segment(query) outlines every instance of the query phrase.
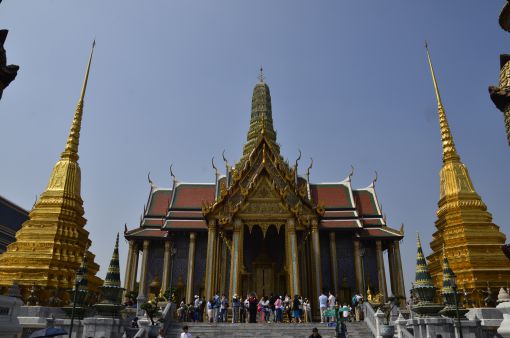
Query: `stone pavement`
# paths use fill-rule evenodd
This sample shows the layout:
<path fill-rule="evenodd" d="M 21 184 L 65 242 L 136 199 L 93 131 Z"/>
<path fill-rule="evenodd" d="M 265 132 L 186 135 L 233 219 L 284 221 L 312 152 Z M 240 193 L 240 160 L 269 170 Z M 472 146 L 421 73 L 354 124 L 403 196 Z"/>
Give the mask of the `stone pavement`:
<path fill-rule="evenodd" d="M 241 324 L 223 323 L 173 323 L 169 328 L 166 338 L 176 338 L 180 336 L 182 325 L 189 325 L 189 331 L 193 336 L 193 338 L 232 337 L 289 338 L 308 338 L 311 333 L 313 328 L 317 327 L 323 338 L 335 338 L 335 327 L 329 327 L 325 324 L 315 323 L 303 323 L 299 324 L 291 323 L 276 324 L 272 323 Z M 347 323 L 348 337 L 355 338 L 373 338 L 373 336 L 364 322 Z"/>

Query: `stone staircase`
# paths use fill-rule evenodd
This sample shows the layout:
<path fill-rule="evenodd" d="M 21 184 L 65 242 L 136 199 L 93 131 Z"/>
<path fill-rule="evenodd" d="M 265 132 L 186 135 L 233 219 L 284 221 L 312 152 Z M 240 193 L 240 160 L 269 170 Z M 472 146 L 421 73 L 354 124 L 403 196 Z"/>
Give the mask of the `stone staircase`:
<path fill-rule="evenodd" d="M 300 323 L 302 324 L 290 323 L 277 324 L 273 323 L 257 323 L 251 324 L 245 323 L 241 324 L 223 323 L 172 323 L 167 331 L 166 338 L 176 338 L 180 337 L 182 325 L 188 325 L 193 338 L 232 337 L 290 338 L 308 338 L 311 334 L 314 327 L 318 327 L 319 333 L 324 338 L 335 338 L 335 328 L 326 326 L 328 324 L 312 323 Z M 347 323 L 348 337 L 353 338 L 373 338 L 372 334 L 364 322 Z"/>

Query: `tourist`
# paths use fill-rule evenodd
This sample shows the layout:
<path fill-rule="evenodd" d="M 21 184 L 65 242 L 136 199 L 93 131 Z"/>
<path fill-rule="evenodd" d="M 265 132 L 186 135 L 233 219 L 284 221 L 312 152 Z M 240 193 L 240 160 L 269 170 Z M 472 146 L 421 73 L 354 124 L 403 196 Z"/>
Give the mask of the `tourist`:
<path fill-rule="evenodd" d="M 277 298 L 277 297 L 274 296 L 272 292 L 270 295 L 269 301 L 270 317 L 272 318 L 273 322 L 276 321 L 275 305 L 274 305 Z"/>
<path fill-rule="evenodd" d="M 256 320 L 257 308 L 258 302 L 254 294 L 251 294 L 249 298 L 248 297 L 249 307 L 249 321 L 250 323 L 254 323 L 258 322 Z"/>
<path fill-rule="evenodd" d="M 186 319 L 186 307 L 187 307 L 185 302 L 185 298 L 182 298 L 182 299 L 180 303 L 179 307 L 177 310 L 178 320 L 182 322 L 184 322 Z"/>
<path fill-rule="evenodd" d="M 239 315 L 241 304 L 240 300 L 238 299 L 238 295 L 236 294 L 234 294 L 232 301 L 232 323 L 237 323 L 239 320 Z"/>
<path fill-rule="evenodd" d="M 277 297 L 274 303 L 275 311 L 275 322 L 279 323 L 283 322 L 282 318 L 283 308 L 283 304 L 281 295 L 280 297 Z"/>
<path fill-rule="evenodd" d="M 328 304 L 328 308 L 331 310 L 335 310 L 336 301 L 336 297 L 333 295 L 332 291 L 329 291 Z M 331 316 L 329 321 L 335 321 L 335 320 L 334 316 Z"/>
<path fill-rule="evenodd" d="M 303 304 L 304 312 L 304 319 L 305 323 L 312 323 L 311 306 L 310 302 L 306 297 L 305 300 Z"/>
<path fill-rule="evenodd" d="M 207 314 L 209 322 L 210 323 L 212 323 L 214 321 L 213 308 L 213 304 L 214 300 L 213 299 L 209 299 L 207 303 Z"/>
<path fill-rule="evenodd" d="M 198 322 L 199 321 L 199 317 L 201 306 L 201 302 L 202 304 L 200 297 L 197 295 L 195 295 L 194 298 L 194 302 L 193 307 L 194 311 L 193 316 L 193 320 L 194 322 Z"/>
<path fill-rule="evenodd" d="M 299 303 L 300 301 L 299 310 L 299 316 L 300 320 L 302 317 L 304 321 L 304 308 L 303 304 L 304 302 L 302 296 L 299 296 Z"/>
<path fill-rule="evenodd" d="M 287 317 L 289 323 L 292 322 L 291 310 L 292 306 L 290 297 L 287 293 L 283 301 L 284 310 Z"/>
<path fill-rule="evenodd" d="M 308 337 L 311 338 L 322 338 L 322 336 L 318 333 L 318 329 L 317 328 L 313 328 L 312 330 L 312 334 Z"/>
<path fill-rule="evenodd" d="M 249 314 L 248 309 L 249 311 L 249 307 L 248 294 L 242 305 L 240 315 L 240 319 L 241 323 L 245 323 L 248 322 L 249 318 Z"/>
<path fill-rule="evenodd" d="M 353 306 L 355 313 L 355 320 L 357 321 L 361 321 L 362 316 L 362 312 L 361 305 L 363 301 L 363 297 L 358 293 L 356 293 L 355 296 L 353 296 L 352 300 Z"/>
<path fill-rule="evenodd" d="M 227 311 L 229 304 L 228 306 L 228 301 L 225 295 L 223 294 L 221 298 L 220 307 L 220 322 L 226 322 L 227 320 Z"/>
<path fill-rule="evenodd" d="M 188 333 L 188 329 L 189 329 L 187 325 L 184 325 L 182 328 L 183 333 L 182 331 L 180 338 L 181 337 L 182 338 L 192 338 L 192 337 L 191 333 Z"/>
<path fill-rule="evenodd" d="M 328 297 L 326 296 L 324 290 L 319 297 L 319 305 L 320 311 L 321 323 L 324 323 L 326 319 L 325 314 L 326 308 L 327 310 L 328 301 Z"/>
<path fill-rule="evenodd" d="M 164 329 L 160 329 L 157 338 L 165 338 L 165 336 Z"/>
<path fill-rule="evenodd" d="M 219 293 L 216 293 L 213 298 L 213 312 L 214 322 L 218 322 L 219 316 L 220 302 L 220 298 L 218 294 Z"/>
<path fill-rule="evenodd" d="M 349 320 L 347 321 L 351 322 L 351 318 L 350 313 L 351 309 L 345 304 L 343 306 L 343 316 L 344 320 Z"/>
<path fill-rule="evenodd" d="M 298 295 L 295 295 L 292 304 L 292 315 L 294 318 L 296 323 L 301 323 L 300 312 L 300 303 Z"/>

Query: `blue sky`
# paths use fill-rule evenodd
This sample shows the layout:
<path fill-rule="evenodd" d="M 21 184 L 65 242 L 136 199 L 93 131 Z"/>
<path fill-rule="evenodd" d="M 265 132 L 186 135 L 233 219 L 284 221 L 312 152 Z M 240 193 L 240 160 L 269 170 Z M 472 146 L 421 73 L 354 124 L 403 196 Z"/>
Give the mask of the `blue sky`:
<path fill-rule="evenodd" d="M 313 157 L 312 182 L 341 181 L 354 165 L 353 187 L 367 187 L 378 170 L 377 193 L 389 223 L 397 229 L 403 221 L 407 235 L 402 245 L 406 284 L 414 280 L 415 232 L 419 229 L 426 254 L 430 253 L 429 243 L 433 231 L 439 191 L 439 172 L 441 165 L 441 147 L 434 93 L 426 61 L 424 39 L 429 42 L 443 100 L 458 150 L 469 170 L 475 186 L 504 233 L 509 233 L 508 189 L 510 164 L 502 114 L 493 106 L 486 87 L 498 81 L 500 53 L 508 52 L 509 35 L 500 29 L 497 20 L 503 1 L 291 1 L 98 1 L 44 1 L 4 0 L 0 6 L 0 26 L 10 30 L 6 45 L 9 63 L 21 65 L 18 77 L 4 93 L 0 106 L 0 194 L 28 209 L 37 195 L 45 189 L 50 172 L 64 147 L 82 81 L 91 42 L 95 36 L 97 44 L 87 93 L 80 148 L 80 163 L 82 170 L 82 193 L 92 244 L 104 278 L 117 231 L 136 226 L 148 195 L 147 171 L 158 186 L 170 186 L 169 166 L 172 162 L 179 181 L 212 181 L 214 176 L 209 159 L 225 150 L 231 163 L 239 158 L 248 128 L 252 89 L 257 80 L 258 69 L 262 65 L 272 94 L 274 122 L 283 155 L 293 161 L 301 148 L 304 158 Z M 124 270 L 127 244 L 121 242 L 121 265 Z"/>

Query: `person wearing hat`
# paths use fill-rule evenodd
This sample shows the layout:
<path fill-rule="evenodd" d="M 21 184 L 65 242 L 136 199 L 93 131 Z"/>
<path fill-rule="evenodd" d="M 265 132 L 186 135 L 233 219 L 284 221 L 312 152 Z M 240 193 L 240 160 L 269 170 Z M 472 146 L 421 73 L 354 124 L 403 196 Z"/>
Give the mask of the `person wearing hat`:
<path fill-rule="evenodd" d="M 239 314 L 241 303 L 237 294 L 234 294 L 232 301 L 232 323 L 236 323 L 239 322 Z"/>

